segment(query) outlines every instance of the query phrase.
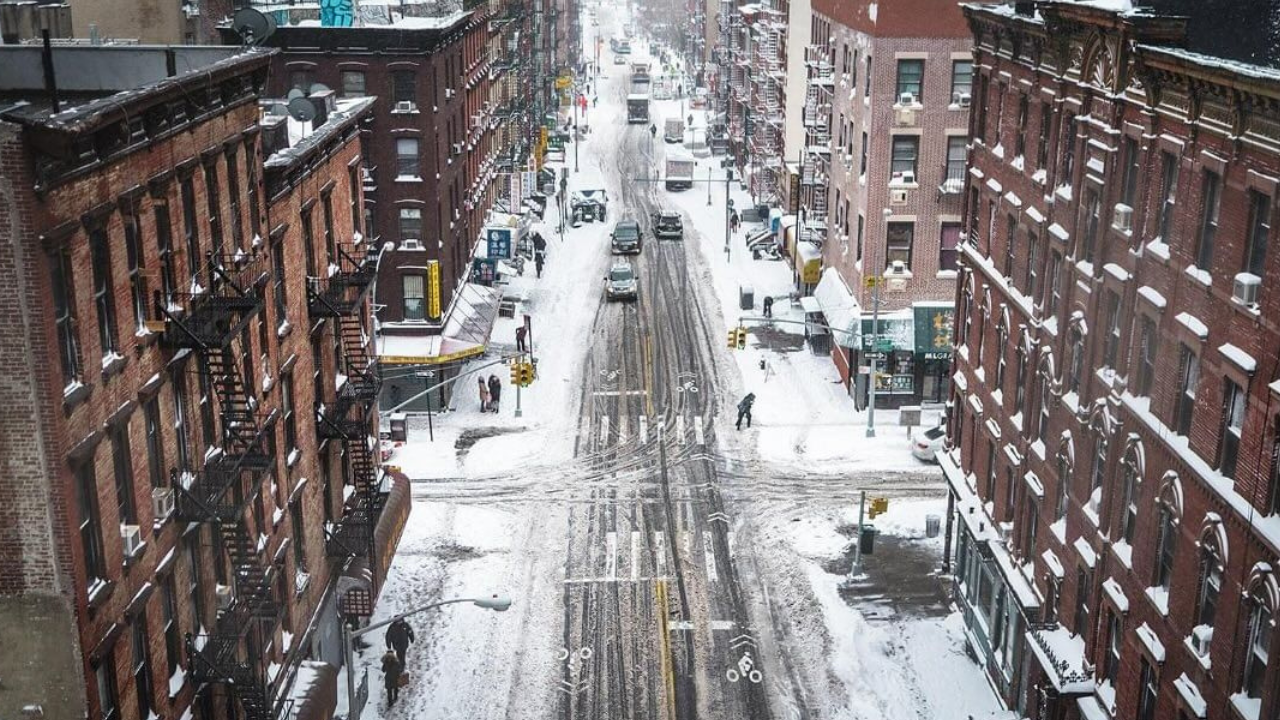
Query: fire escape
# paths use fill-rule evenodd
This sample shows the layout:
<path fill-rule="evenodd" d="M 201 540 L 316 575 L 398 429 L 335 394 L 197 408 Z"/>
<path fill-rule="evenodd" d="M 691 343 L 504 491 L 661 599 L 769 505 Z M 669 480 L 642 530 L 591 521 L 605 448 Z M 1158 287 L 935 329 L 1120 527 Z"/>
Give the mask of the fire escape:
<path fill-rule="evenodd" d="M 828 48 L 822 46 L 806 47 L 806 62 L 808 77 L 803 115 L 803 124 L 806 132 L 804 162 L 801 168 L 801 204 L 804 209 L 804 223 L 800 230 L 801 239 L 822 245 L 827 238 L 829 179 L 831 150 L 831 111 L 833 95 L 833 69 Z"/>
<path fill-rule="evenodd" d="M 260 491 L 261 480 L 274 466 L 273 447 L 267 440 L 258 405 L 241 372 L 236 345 L 249 321 L 263 308 L 263 299 L 258 290 L 261 273 L 260 258 L 209 257 L 205 275 L 194 282 L 190 292 L 176 295 L 169 304 L 158 303 L 166 321 L 162 341 L 169 347 L 194 352 L 198 367 L 216 396 L 220 430 L 217 447 L 207 455 L 203 466 L 174 470 L 175 516 L 181 521 L 210 524 L 232 568 L 230 586 L 218 586 L 218 615 L 211 634 L 187 637 L 188 667 L 194 681 L 201 684 L 222 684 L 237 697 L 247 720 L 266 720 L 276 717 L 260 658 L 241 651 L 242 641 L 255 624 L 265 625 L 264 633 L 273 629 L 279 613 L 274 591 L 277 569 L 265 557 L 264 528 L 252 526 L 246 508 Z"/>
<path fill-rule="evenodd" d="M 785 75 L 780 58 L 781 35 L 786 26 L 770 18 L 777 11 L 761 9 L 762 17 L 753 29 L 756 36 L 753 73 L 753 108 L 757 116 L 750 133 L 750 147 L 754 171 L 751 175 L 750 185 L 753 196 L 767 200 L 776 197 L 779 186 L 779 173 L 782 167 L 781 142 L 784 123 L 782 86 L 785 81 Z"/>
<path fill-rule="evenodd" d="M 326 528 L 326 554 L 332 558 L 372 557 L 374 529 L 385 498 L 379 491 L 378 462 L 375 436 L 376 402 L 380 387 L 374 361 L 369 352 L 369 334 L 366 330 L 366 297 L 376 271 L 375 258 L 365 245 L 358 243 L 338 247 L 337 271 L 326 278 L 308 277 L 308 313 L 312 320 L 335 319 L 342 352 L 342 364 L 332 397 L 317 400 L 316 415 L 317 436 L 321 440 L 336 440 L 343 443 L 349 462 L 354 493 L 344 507 L 343 515 Z"/>

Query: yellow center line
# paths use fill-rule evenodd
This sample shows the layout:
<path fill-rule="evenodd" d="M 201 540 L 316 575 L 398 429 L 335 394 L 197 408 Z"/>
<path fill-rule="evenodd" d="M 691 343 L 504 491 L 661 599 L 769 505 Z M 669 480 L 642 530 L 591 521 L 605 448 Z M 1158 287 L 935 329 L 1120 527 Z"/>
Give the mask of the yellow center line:
<path fill-rule="evenodd" d="M 673 659 L 670 645 L 669 610 L 667 591 L 667 581 L 658 579 L 655 583 L 655 601 L 657 605 L 660 636 L 660 660 L 665 692 L 664 717 L 668 720 L 674 720 L 675 716 L 674 697 L 674 682 Z"/>

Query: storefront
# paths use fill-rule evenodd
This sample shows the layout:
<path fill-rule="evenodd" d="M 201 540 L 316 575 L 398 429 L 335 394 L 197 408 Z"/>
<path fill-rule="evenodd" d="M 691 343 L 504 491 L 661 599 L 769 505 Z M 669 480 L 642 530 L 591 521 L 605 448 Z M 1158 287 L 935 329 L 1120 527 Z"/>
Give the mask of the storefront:
<path fill-rule="evenodd" d="M 858 363 L 857 358 L 861 326 L 861 309 L 856 300 L 839 274 L 833 267 L 822 271 L 813 293 L 816 309 L 820 311 L 820 320 L 825 323 L 825 328 L 812 327 L 811 333 L 818 336 L 824 331 L 830 335 L 824 342 L 830 347 L 830 355 L 847 390 L 851 387 L 853 376 Z M 806 306 L 806 321 L 812 314 Z"/>
<path fill-rule="evenodd" d="M 920 400 L 924 403 L 945 403 L 950 395 L 951 361 L 954 317 L 954 305 L 950 302 L 940 303 L 917 303 L 913 305 L 915 333 L 915 348 L 917 359 L 917 378 Z"/>
<path fill-rule="evenodd" d="M 873 320 L 863 315 L 862 320 L 862 342 L 860 346 L 858 390 L 863 406 L 867 400 L 866 379 L 869 375 L 869 363 L 873 358 L 877 363 L 876 407 L 888 408 L 927 403 L 944 403 L 949 395 L 954 308 L 951 303 L 920 302 L 909 308 L 880 315 L 878 329 L 873 327 Z"/>

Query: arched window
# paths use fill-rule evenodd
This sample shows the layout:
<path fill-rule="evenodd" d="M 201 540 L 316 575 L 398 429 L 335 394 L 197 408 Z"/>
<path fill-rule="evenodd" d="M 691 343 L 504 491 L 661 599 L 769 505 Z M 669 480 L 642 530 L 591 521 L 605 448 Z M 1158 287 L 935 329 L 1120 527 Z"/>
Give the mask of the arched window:
<path fill-rule="evenodd" d="M 1038 413 L 1036 438 L 1043 442 L 1047 440 L 1049 431 L 1050 412 L 1052 408 L 1053 390 L 1053 379 L 1056 375 L 1054 359 L 1051 353 L 1045 352 L 1040 362 L 1038 397 Z"/>
<path fill-rule="evenodd" d="M 1016 348 L 1015 381 L 1015 391 L 1014 406 L 1015 412 L 1020 413 L 1025 417 L 1027 413 L 1026 402 L 1027 394 L 1025 386 L 1027 379 L 1026 375 L 1027 367 L 1027 359 L 1031 349 L 1030 338 L 1024 327 L 1019 343 Z M 1023 422 L 1029 422 L 1029 418 Z"/>
<path fill-rule="evenodd" d="M 1067 381 L 1067 392 L 1078 393 L 1084 369 L 1084 335 L 1078 328 L 1072 328 L 1070 336 L 1070 350 Z"/>
<path fill-rule="evenodd" d="M 1182 509 L 1182 490 L 1180 480 L 1175 472 L 1169 471 L 1164 477 L 1158 500 L 1158 516 L 1153 575 L 1153 588 L 1161 590 L 1158 601 L 1167 613 L 1168 594 L 1171 584 L 1178 544 L 1178 531 Z"/>
<path fill-rule="evenodd" d="M 1007 323 L 1007 313 L 1001 320 L 998 326 L 997 333 L 997 363 L 995 377 L 993 387 L 994 391 L 1003 391 L 1006 367 L 1007 363 L 1007 350 L 1009 330 Z"/>
<path fill-rule="evenodd" d="M 1280 589 L 1270 566 L 1260 563 L 1255 566 L 1250 580 L 1246 603 L 1247 619 L 1245 652 L 1240 685 L 1241 693 L 1251 699 L 1262 700 L 1266 688 L 1266 681 L 1269 665 L 1270 647 L 1274 642 L 1277 607 L 1280 603 Z"/>
<path fill-rule="evenodd" d="M 1196 600 L 1196 621 L 1198 637 L 1207 651 L 1208 642 L 1212 636 L 1227 557 L 1227 538 L 1220 517 L 1215 513 L 1209 513 L 1200 534 L 1199 577 Z"/>
<path fill-rule="evenodd" d="M 1121 510 L 1121 524 L 1120 535 L 1123 541 L 1132 545 L 1137 521 L 1140 484 L 1145 462 L 1142 443 L 1135 436 L 1131 436 L 1122 461 L 1123 503 Z"/>
<path fill-rule="evenodd" d="M 1056 512 L 1056 517 L 1060 520 L 1064 519 L 1067 511 L 1069 494 L 1074 462 L 1074 453 L 1071 439 L 1069 433 L 1064 433 L 1062 445 L 1057 456 L 1057 470 L 1058 480 Z"/>

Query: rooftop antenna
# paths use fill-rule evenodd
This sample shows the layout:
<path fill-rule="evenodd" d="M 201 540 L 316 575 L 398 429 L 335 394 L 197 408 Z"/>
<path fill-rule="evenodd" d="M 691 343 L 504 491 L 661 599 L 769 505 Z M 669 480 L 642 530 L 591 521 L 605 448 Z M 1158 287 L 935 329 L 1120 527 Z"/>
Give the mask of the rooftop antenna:
<path fill-rule="evenodd" d="M 315 119 L 317 114 L 316 109 L 310 100 L 305 97 L 298 97 L 290 100 L 287 105 L 288 112 L 292 118 L 300 122 L 310 122 Z"/>
<path fill-rule="evenodd" d="M 276 24 L 273 18 L 253 8 L 245 7 L 235 12 L 232 19 L 232 28 L 235 33 L 240 36 L 245 46 L 256 46 L 263 42 L 275 32 Z"/>

